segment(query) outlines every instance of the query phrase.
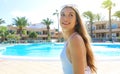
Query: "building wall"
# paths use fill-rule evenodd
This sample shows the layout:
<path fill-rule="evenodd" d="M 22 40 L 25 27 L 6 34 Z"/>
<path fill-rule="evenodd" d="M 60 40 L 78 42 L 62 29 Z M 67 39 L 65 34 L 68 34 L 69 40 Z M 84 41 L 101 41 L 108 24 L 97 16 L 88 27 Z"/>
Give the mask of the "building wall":
<path fill-rule="evenodd" d="M 29 32 L 33 31 L 37 33 L 38 35 L 37 39 L 46 40 L 47 38 L 47 30 L 46 25 L 39 23 L 35 24 L 32 24 L 28 26 L 23 28 L 23 30 L 27 30 L 25 31 Z M 56 29 L 50 29 L 50 34 L 52 39 L 58 39 L 58 36 L 59 34 L 61 39 L 63 37 L 61 31 L 58 35 L 58 31 L 57 33 Z M 17 27 L 12 25 L 8 25 L 7 27 L 9 31 L 16 31 L 19 29 Z M 28 39 L 29 38 L 28 35 L 24 35 L 22 36 Z"/>
<path fill-rule="evenodd" d="M 94 38 L 97 39 L 102 39 L 103 41 L 108 39 L 109 37 L 109 26 L 108 21 L 99 21 L 97 22 L 96 22 L 93 24 L 95 29 L 93 30 Z M 112 39 L 116 41 L 119 36 L 120 38 L 120 21 L 116 21 L 112 20 L 111 24 L 112 22 L 111 26 L 112 30 Z"/>

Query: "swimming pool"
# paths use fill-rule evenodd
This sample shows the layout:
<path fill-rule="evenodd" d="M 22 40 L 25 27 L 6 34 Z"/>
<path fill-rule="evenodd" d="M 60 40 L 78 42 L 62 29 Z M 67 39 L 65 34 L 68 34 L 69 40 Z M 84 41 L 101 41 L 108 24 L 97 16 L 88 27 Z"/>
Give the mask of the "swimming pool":
<path fill-rule="evenodd" d="M 100 43 L 96 44 L 92 44 L 93 46 L 92 47 L 95 55 L 97 56 L 108 57 L 112 58 L 113 57 L 120 57 L 120 44 L 108 43 Z"/>
<path fill-rule="evenodd" d="M 63 43 L 31 43 L 29 44 L 18 44 L 12 45 L 4 46 L 1 48 L 0 46 L 0 56 L 5 57 L 5 58 L 10 57 L 11 59 L 11 57 L 15 58 L 13 57 L 18 58 L 33 58 L 31 59 L 35 58 L 39 59 L 37 58 L 44 59 L 42 58 L 47 59 L 59 58 L 60 53 L 64 45 Z"/>
<path fill-rule="evenodd" d="M 62 43 L 33 43 L 31 44 L 19 44 L 11 45 L 0 47 L 0 56 L 5 56 L 10 57 L 8 56 L 17 57 L 15 56 L 20 57 L 24 57 L 37 58 L 35 57 L 40 58 L 58 58 L 63 48 L 64 44 Z M 92 43 L 92 45 L 93 51 L 95 56 L 100 57 L 111 57 L 109 58 L 114 57 L 120 57 L 120 44 L 118 43 L 119 44 L 111 43 Z"/>

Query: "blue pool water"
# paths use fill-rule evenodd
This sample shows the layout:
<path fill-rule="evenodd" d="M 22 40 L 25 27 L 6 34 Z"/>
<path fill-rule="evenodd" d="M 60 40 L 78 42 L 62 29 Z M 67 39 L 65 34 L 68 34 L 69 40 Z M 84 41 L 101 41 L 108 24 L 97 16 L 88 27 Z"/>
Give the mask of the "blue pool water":
<path fill-rule="evenodd" d="M 6 48 L 0 51 L 1 53 L 1 55 L 8 56 L 21 56 L 36 57 L 58 57 L 62 49 L 64 44 L 62 43 L 63 44 L 49 43 L 36 43 L 38 44 L 32 43 L 34 44 L 20 44 L 8 46 L 6 46 Z"/>
<path fill-rule="evenodd" d="M 34 44 L 21 44 L 11 45 L 3 47 L 0 47 L 0 55 L 5 56 L 20 56 L 35 57 L 49 57 L 47 58 L 52 57 L 54 58 L 55 57 L 59 57 L 59 56 L 63 48 L 64 44 L 62 43 L 36 43 L 38 44 L 32 43 Z M 93 43 L 92 45 L 93 51 L 96 57 L 97 56 L 108 56 L 110 57 L 113 56 L 111 57 L 116 56 L 120 56 L 120 44 L 113 44 L 97 43 Z"/>
<path fill-rule="evenodd" d="M 99 43 L 97 44 L 92 44 L 93 51 L 96 56 L 101 56 L 106 57 L 104 56 L 111 57 L 120 57 L 120 44 L 108 43 Z"/>

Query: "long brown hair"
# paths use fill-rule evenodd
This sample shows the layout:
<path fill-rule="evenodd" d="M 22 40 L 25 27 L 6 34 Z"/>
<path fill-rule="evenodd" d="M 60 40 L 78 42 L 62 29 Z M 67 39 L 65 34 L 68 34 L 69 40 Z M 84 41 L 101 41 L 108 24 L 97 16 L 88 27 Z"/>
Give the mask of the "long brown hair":
<path fill-rule="evenodd" d="M 95 61 L 94 58 L 94 57 L 91 46 L 90 41 L 91 43 L 91 39 L 88 33 L 84 24 L 83 24 L 81 19 L 79 13 L 78 9 L 76 8 L 72 5 L 66 5 L 62 8 L 64 9 L 65 8 L 70 8 L 74 10 L 76 14 L 76 20 L 77 24 L 75 26 L 75 32 L 76 32 L 82 37 L 85 44 L 86 50 L 86 54 L 87 64 L 90 68 L 93 73 L 95 72 L 96 74 L 96 69 L 94 61 Z"/>

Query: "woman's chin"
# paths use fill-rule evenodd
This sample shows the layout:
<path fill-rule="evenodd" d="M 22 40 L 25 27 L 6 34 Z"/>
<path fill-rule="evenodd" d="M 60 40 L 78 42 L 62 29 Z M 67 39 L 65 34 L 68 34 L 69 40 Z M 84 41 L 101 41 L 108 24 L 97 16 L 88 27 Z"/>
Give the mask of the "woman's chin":
<path fill-rule="evenodd" d="M 62 29 L 64 32 L 69 31 L 69 29 L 65 29 L 67 28 L 63 29 L 65 28 Z"/>

